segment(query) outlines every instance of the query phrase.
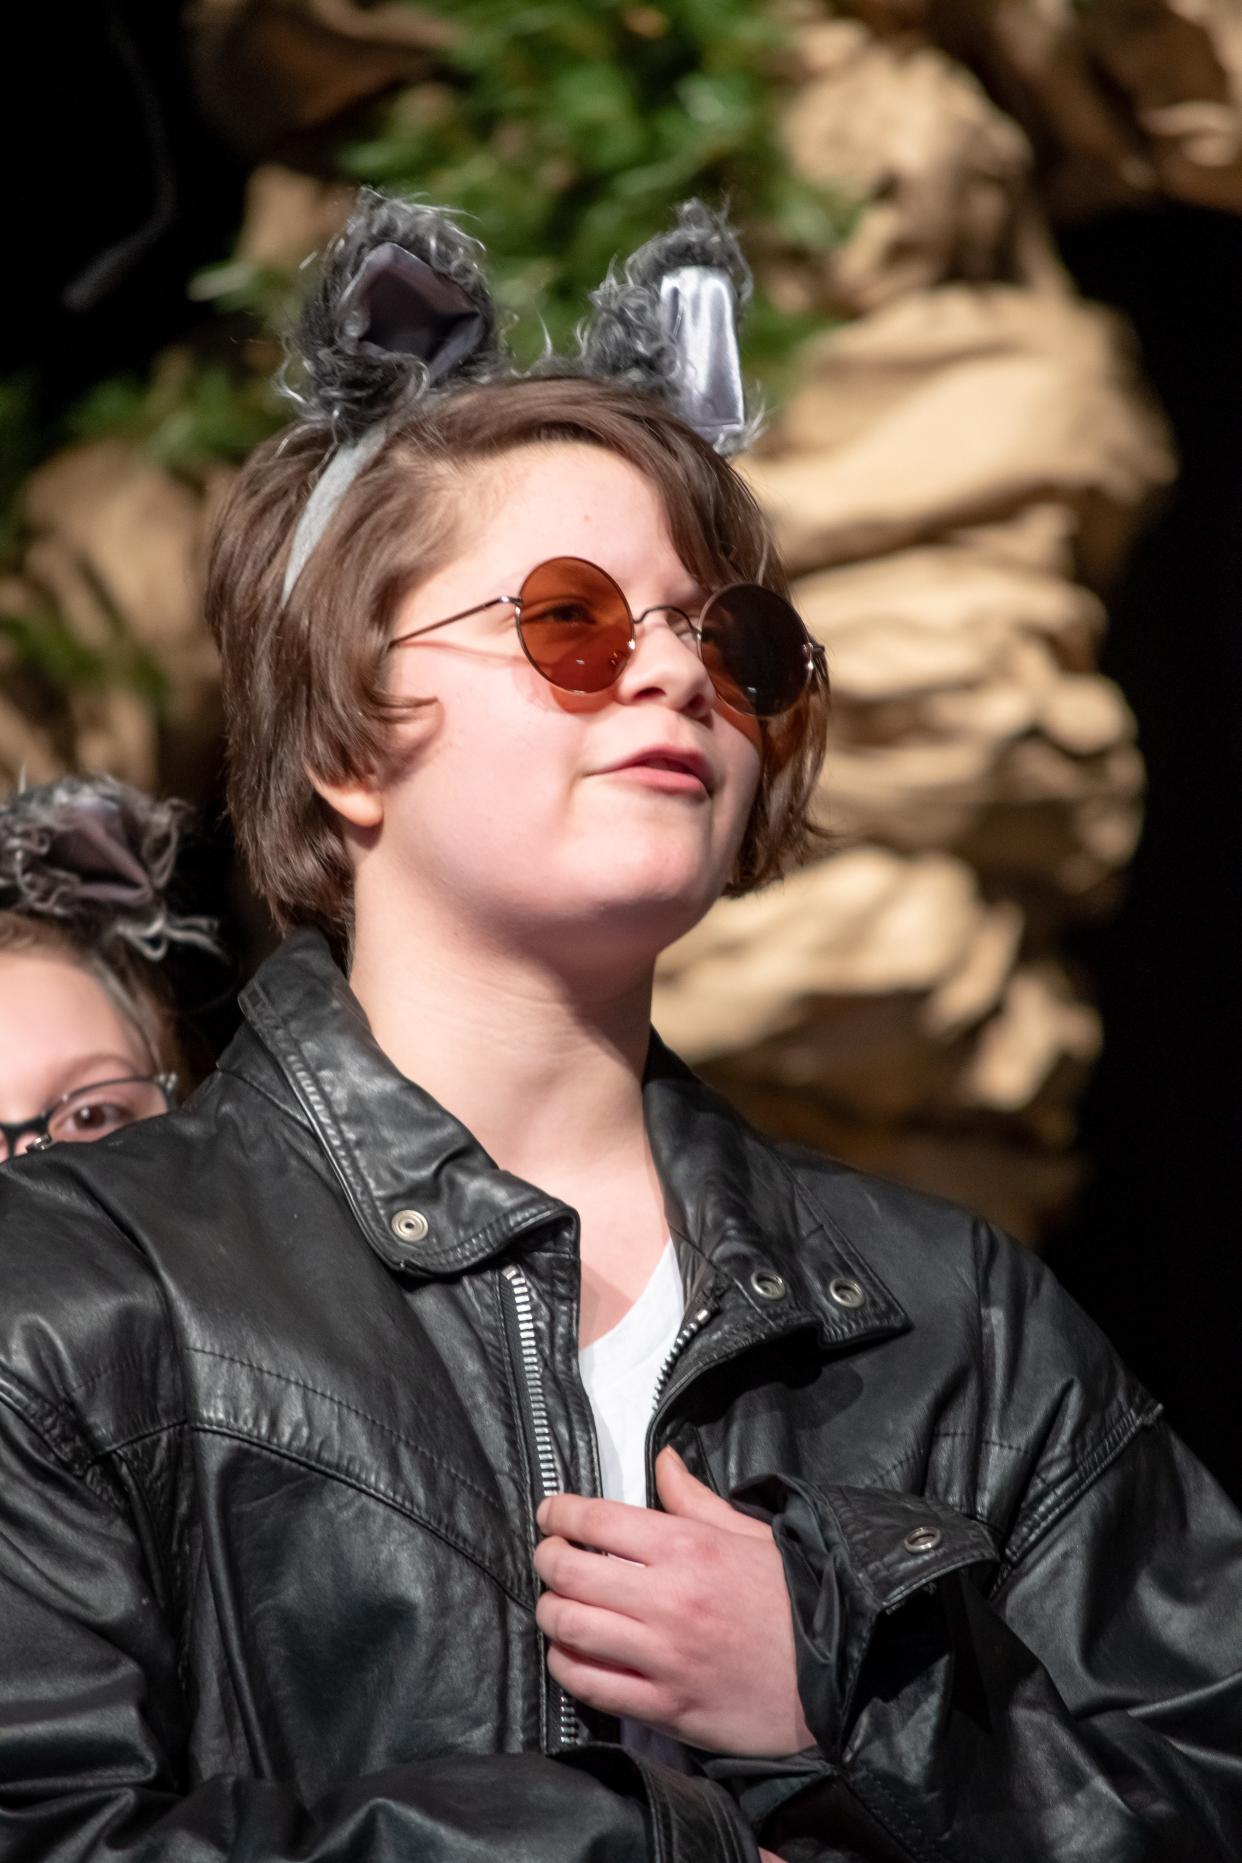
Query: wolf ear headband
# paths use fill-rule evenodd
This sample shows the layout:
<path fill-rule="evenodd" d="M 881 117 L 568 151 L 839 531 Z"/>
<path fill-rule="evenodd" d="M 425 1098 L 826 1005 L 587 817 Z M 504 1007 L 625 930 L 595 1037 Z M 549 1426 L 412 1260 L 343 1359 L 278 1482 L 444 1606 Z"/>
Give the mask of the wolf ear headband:
<path fill-rule="evenodd" d="M 111 777 L 65 777 L 47 785 L 19 789 L 0 805 L 0 909 L 59 922 L 90 944 L 116 937 L 153 963 L 163 959 L 172 945 L 191 945 L 222 956 L 214 920 L 174 915 L 166 897 L 188 808 L 175 800 L 157 800 Z"/>
<path fill-rule="evenodd" d="M 328 426 L 336 443 L 294 530 L 281 597 L 286 601 L 352 483 L 382 448 L 392 429 L 433 392 L 519 375 L 501 337 L 482 268 L 483 250 L 444 210 L 364 190 L 346 228 L 325 254 L 316 289 L 303 310 L 292 348 L 303 364 L 304 386 L 287 392 L 305 421 Z M 659 396 L 718 452 L 730 457 L 750 441 L 757 423 L 748 420 L 738 352 L 738 326 L 751 292 L 751 276 L 729 225 L 698 201 L 681 206 L 676 227 L 644 244 L 591 295 L 592 312 L 579 331 L 577 356 L 560 365 L 564 373 L 627 384 Z M 538 365 L 541 375 L 557 368 L 555 360 Z"/>

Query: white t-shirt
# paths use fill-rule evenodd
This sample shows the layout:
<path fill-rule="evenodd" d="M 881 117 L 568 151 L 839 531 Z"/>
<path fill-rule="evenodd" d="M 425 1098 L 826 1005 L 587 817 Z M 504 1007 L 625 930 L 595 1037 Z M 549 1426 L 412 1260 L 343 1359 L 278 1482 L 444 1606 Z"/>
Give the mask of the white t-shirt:
<path fill-rule="evenodd" d="M 676 1253 L 671 1238 L 643 1291 L 615 1327 L 579 1352 L 581 1375 L 595 1421 L 604 1497 L 637 1506 L 647 1506 L 645 1447 L 660 1372 L 684 1319 L 685 1300 Z M 635 1721 L 622 1721 L 622 1742 L 682 1771 L 689 1770 L 687 1757 L 678 1742 Z"/>
<path fill-rule="evenodd" d="M 685 1301 L 675 1248 L 669 1240 L 643 1292 L 613 1328 L 579 1352 L 581 1377 L 594 1413 L 604 1497 L 638 1506 L 646 1506 L 645 1442 L 660 1372 L 683 1321 Z"/>

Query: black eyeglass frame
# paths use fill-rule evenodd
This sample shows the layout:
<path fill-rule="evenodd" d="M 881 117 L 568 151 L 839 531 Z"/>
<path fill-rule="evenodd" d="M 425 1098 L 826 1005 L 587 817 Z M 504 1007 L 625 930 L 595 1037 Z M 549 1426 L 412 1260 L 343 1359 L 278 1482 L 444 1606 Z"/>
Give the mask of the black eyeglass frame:
<path fill-rule="evenodd" d="M 739 590 L 752 590 L 784 602 L 776 592 L 752 583 L 730 584 L 706 597 L 697 620 L 674 604 L 655 604 L 635 616 L 622 589 L 608 573 L 586 559 L 571 557 L 547 559 L 581 564 L 610 582 L 620 597 L 629 621 L 628 655 L 632 655 L 637 648 L 637 627 L 650 615 L 659 613 L 675 615 L 685 622 L 700 660 L 711 679 L 711 674 L 702 659 L 702 623 L 713 603 Z M 537 673 L 550 684 L 556 685 L 533 658 L 528 649 L 521 628 L 522 595 L 500 595 L 389 640 L 386 651 L 502 604 L 513 607 L 515 626 L 524 655 Z M 784 603 L 803 629 L 803 647 L 806 671 L 803 692 L 816 674 L 827 679 L 827 650 L 811 636 L 802 618 L 788 601 Z M 718 694 L 731 708 L 762 720 L 785 716 L 797 704 L 802 692 L 778 713 L 761 713 L 737 703 L 733 693 L 723 693 L 711 681 Z M 560 687 L 559 689 L 585 694 L 607 691 L 621 677 L 622 667 L 607 686 L 599 688 Z M 530 571 L 527 580 L 547 564 L 540 563 Z"/>
<path fill-rule="evenodd" d="M 62 1095 L 49 1107 L 26 1121 L 12 1123 L 0 1121 L 0 1139 L 7 1149 L 0 1151 L 0 1164 L 9 1162 L 18 1156 L 17 1146 L 21 1139 L 32 1132 L 37 1135 L 35 1144 L 27 1148 L 27 1152 L 42 1150 L 56 1142 L 52 1137 L 51 1124 L 61 1109 L 82 1095 L 112 1087 L 134 1084 L 154 1085 L 162 1092 L 166 1111 L 171 1110 L 179 1083 L 176 1073 L 159 1073 L 147 1075 L 130 1075 L 89 1082 Z"/>

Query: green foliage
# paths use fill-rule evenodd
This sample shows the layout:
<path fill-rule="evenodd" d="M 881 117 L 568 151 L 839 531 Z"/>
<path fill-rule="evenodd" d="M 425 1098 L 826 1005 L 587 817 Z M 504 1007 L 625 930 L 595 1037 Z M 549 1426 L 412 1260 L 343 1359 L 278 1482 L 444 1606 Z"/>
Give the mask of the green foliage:
<path fill-rule="evenodd" d="M 668 0 L 662 5 L 602 0 L 458 0 L 442 8 L 454 29 L 441 76 L 386 99 L 323 159 L 344 180 L 423 195 L 459 209 L 488 248 L 496 295 L 514 316 L 513 347 L 529 363 L 546 343 L 565 348 L 594 288 L 614 259 L 670 223 L 677 203 L 693 194 L 728 203 L 756 247 L 799 255 L 829 250 L 851 230 L 857 204 L 806 184 L 791 173 L 775 134 L 784 33 L 776 9 L 750 0 Z M 197 476 L 215 459 L 238 460 L 287 417 L 266 380 L 273 357 L 256 373 L 180 351 L 160 360 L 148 384 L 128 378 L 101 382 L 70 415 L 71 438 L 119 434 L 138 442 L 170 469 Z M 297 278 L 236 256 L 200 272 L 188 287 L 191 298 L 270 336 L 288 325 L 297 295 Z M 771 396 L 785 385 L 791 356 L 804 335 L 825 322 L 783 314 L 759 296 L 748 323 L 746 363 Z"/>
<path fill-rule="evenodd" d="M 542 345 L 541 319 L 554 345 L 563 346 L 611 261 L 670 223 L 676 203 L 692 194 L 730 202 L 735 216 L 771 246 L 802 252 L 828 249 L 848 231 L 854 208 L 793 177 L 774 132 L 782 35 L 774 14 L 746 0 L 672 0 L 660 7 L 570 0 L 462 0 L 451 10 L 458 37 L 447 56 L 453 82 L 414 88 L 375 110 L 368 133 L 346 142 L 336 152 L 341 173 L 353 180 L 425 196 L 464 209 L 489 251 L 498 292 L 522 321 L 514 345 L 529 359 Z M 758 323 L 764 344 L 751 344 L 751 367 L 779 354 L 802 334 L 797 324 L 771 313 Z"/>
<path fill-rule="evenodd" d="M 216 362 L 197 360 L 189 351 L 166 352 L 147 384 L 131 378 L 115 378 L 99 383 L 69 415 L 70 437 L 85 441 L 113 434 L 141 444 L 160 464 L 188 476 L 197 476 L 217 460 L 241 460 L 258 443 L 278 429 L 286 417 L 265 375 L 243 375 Z"/>
<path fill-rule="evenodd" d="M 189 282 L 188 295 L 191 300 L 212 304 L 221 313 L 246 313 L 273 332 L 285 329 L 295 313 L 298 296 L 295 279 L 288 274 L 235 256 L 226 262 L 201 269 Z"/>
<path fill-rule="evenodd" d="M 118 624 L 114 641 L 104 648 L 83 642 L 57 608 L 45 605 L 24 614 L 0 612 L 0 639 L 9 642 L 14 650 L 5 669 L 9 674 L 15 666 L 54 693 L 119 685 L 136 691 L 153 710 L 158 711 L 166 698 L 167 679 L 156 661 L 136 645 Z"/>
<path fill-rule="evenodd" d="M 849 233 L 858 207 L 793 176 L 776 136 L 785 32 L 774 0 L 442 0 L 452 33 L 439 76 L 374 105 L 335 146 L 317 152 L 322 173 L 441 201 L 461 211 L 488 248 L 496 295 L 514 316 L 513 345 L 522 361 L 531 361 L 547 343 L 567 348 L 592 290 L 613 260 L 671 223 L 676 204 L 691 195 L 729 204 L 753 251 L 803 256 L 828 250 Z M 235 256 L 196 275 L 188 293 L 211 313 L 194 345 L 159 357 L 148 381 L 127 377 L 102 380 L 68 415 L 54 440 L 127 437 L 172 471 L 198 478 L 216 461 L 238 461 L 288 418 L 269 381 L 280 354 L 271 338 L 288 324 L 298 293 L 297 277 Z M 783 314 L 759 293 L 749 320 L 746 362 L 770 400 L 780 397 L 798 343 L 825 320 Z M 0 428 L 9 442 L 0 462 L 0 552 L 17 531 L 8 495 L 31 464 L 27 386 L 0 382 Z M 87 677 L 86 669 L 52 630 L 47 651 L 67 678 Z"/>

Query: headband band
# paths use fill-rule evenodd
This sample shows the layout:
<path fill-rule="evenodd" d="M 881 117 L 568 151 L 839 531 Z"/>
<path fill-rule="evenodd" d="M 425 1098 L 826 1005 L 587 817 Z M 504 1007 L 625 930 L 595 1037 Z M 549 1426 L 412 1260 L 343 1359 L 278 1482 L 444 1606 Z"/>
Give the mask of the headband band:
<path fill-rule="evenodd" d="M 347 227 L 325 256 L 319 287 L 303 315 L 295 342 L 309 388 L 289 393 L 306 421 L 328 425 L 337 441 L 294 528 L 283 580 L 282 603 L 287 601 L 354 482 L 430 392 L 490 380 L 519 380 L 520 373 L 497 339 L 495 314 L 481 268 L 481 249 L 441 210 L 364 191 Z M 751 277 L 729 225 L 696 201 L 680 208 L 678 227 L 644 245 L 592 295 L 593 313 L 579 331 L 579 354 L 561 365 L 565 373 L 619 382 L 662 396 L 717 452 L 730 457 L 751 441 L 759 422 L 747 416 L 737 332 L 751 289 Z M 557 360 L 549 357 L 537 365 L 540 375 L 556 371 Z"/>

